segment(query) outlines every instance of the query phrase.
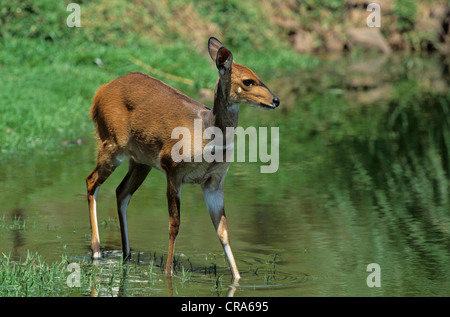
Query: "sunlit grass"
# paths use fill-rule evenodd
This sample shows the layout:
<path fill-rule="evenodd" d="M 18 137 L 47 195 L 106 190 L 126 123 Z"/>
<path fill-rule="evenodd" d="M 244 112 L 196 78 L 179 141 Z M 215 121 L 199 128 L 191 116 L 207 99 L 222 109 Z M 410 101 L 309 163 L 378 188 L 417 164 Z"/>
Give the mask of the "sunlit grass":
<path fill-rule="evenodd" d="M 11 254 L 0 253 L 0 297 L 66 297 L 93 296 L 97 297 L 112 296 L 139 296 L 153 294 L 166 295 L 173 291 L 175 295 L 179 295 L 182 288 L 189 288 L 190 282 L 201 281 L 211 284 L 207 287 L 214 294 L 221 295 L 226 287 L 223 273 L 212 272 L 207 269 L 193 269 L 186 266 L 186 262 L 178 262 L 174 263 L 176 270 L 170 279 L 174 289 L 165 284 L 168 277 L 164 272 L 165 266 L 156 264 L 165 260 L 164 255 L 158 256 L 156 261 L 154 257 L 142 261 L 123 261 L 119 258 L 112 259 L 107 257 L 99 261 L 92 261 L 88 259 L 74 259 L 67 254 L 68 248 L 65 246 L 59 260 L 49 262 L 40 253 L 28 251 L 24 259 L 15 260 Z"/>
<path fill-rule="evenodd" d="M 67 295 L 67 291 L 62 291 L 67 287 L 63 286 L 67 275 L 66 270 L 66 263 L 62 262 L 54 262 L 47 264 L 41 255 L 34 253 L 28 252 L 26 258 L 23 262 L 19 263 L 11 260 L 10 256 L 4 253 L 0 255 L 0 296 L 4 297 L 9 296 L 15 297 L 32 296 L 59 296 L 65 293 Z"/>
<path fill-rule="evenodd" d="M 195 99 L 200 88 L 213 89 L 218 75 L 210 59 L 184 43 L 175 43 L 155 49 L 151 43 L 138 43 L 130 42 L 130 46 L 113 48 L 93 43 L 73 43 L 69 41 L 50 42 L 38 39 L 13 39 L 9 41 L 0 42 L 0 60 L 4 61 L 0 66 L 2 71 L 0 97 L 2 104 L 0 108 L 0 159 L 8 157 L 17 157 L 36 150 L 44 154 L 52 151 L 59 146 L 70 143 L 84 137 L 88 132 L 93 131 L 93 125 L 88 114 L 94 93 L 99 86 L 131 71 L 143 71 L 160 78 Z M 293 63 L 299 67 L 308 67 L 306 61 L 312 58 L 300 58 L 288 52 L 283 53 L 274 58 L 253 52 L 247 56 L 242 53 L 241 62 L 249 62 L 255 70 L 261 73 L 268 72 L 275 68 L 292 67 Z M 172 79 L 172 75 L 187 79 L 194 84 L 182 83 Z M 157 69 L 159 74 L 153 74 L 148 69 Z M 139 65 L 135 63 L 136 59 L 144 63 Z"/>

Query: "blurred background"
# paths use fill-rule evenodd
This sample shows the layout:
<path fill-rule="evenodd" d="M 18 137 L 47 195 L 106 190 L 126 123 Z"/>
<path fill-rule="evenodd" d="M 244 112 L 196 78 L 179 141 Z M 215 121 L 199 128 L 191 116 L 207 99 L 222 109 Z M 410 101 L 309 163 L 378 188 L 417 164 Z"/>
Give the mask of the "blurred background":
<path fill-rule="evenodd" d="M 375 12 L 366 10 L 371 1 L 347 0 L 253 0 L 192 1 L 188 0 L 78 1 L 80 27 L 68 27 L 67 21 L 74 12 L 66 10 L 71 1 L 0 0 L 0 250 L 19 260 L 30 250 L 36 250 L 53 260 L 65 250 L 76 256 L 89 255 L 89 228 L 84 179 L 95 165 L 95 142 L 89 112 L 92 97 L 99 86 L 131 71 L 142 71 L 160 79 L 211 107 L 217 72 L 207 52 L 207 39 L 214 35 L 232 51 L 235 61 L 253 69 L 281 101 L 280 107 L 270 112 L 244 107 L 240 111 L 240 126 L 280 127 L 280 168 L 275 174 L 259 174 L 259 163 L 233 163 L 224 186 L 233 248 L 248 285 L 265 284 L 257 296 L 448 296 L 450 288 L 450 92 L 450 5 L 448 1 L 378 0 L 381 27 L 368 27 L 368 17 Z M 154 171 L 132 200 L 129 215 L 130 240 L 133 252 L 165 254 L 167 215 L 163 176 Z M 194 268 L 210 264 L 202 255 L 212 250 L 221 251 L 204 208 L 199 188 L 183 188 L 181 229 L 176 251 L 195 258 Z M 111 252 L 121 249 L 113 191 L 127 171 L 124 164 L 102 188 L 99 217 L 103 225 L 100 234 L 105 250 Z M 382 274 L 381 288 L 369 288 L 366 284 L 368 263 L 379 263 Z M 186 295 L 211 295 L 210 286 L 185 288 Z M 139 295 L 162 295 L 156 291 L 149 291 L 129 283 Z M 249 288 L 240 288 L 236 295 L 254 295 Z M 267 258 L 276 259 L 276 270 L 265 265 Z M 18 219 L 27 219 L 28 226 L 14 226 Z M 227 275 L 226 262 L 219 261 Z"/>

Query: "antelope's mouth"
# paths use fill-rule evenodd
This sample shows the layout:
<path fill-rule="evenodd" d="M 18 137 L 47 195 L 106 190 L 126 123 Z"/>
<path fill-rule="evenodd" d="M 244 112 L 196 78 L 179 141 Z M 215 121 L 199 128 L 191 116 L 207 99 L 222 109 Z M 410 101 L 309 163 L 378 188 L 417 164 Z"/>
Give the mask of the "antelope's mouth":
<path fill-rule="evenodd" d="M 272 110 L 276 108 L 277 106 L 273 104 L 268 104 L 260 103 L 260 107 L 266 110 Z"/>

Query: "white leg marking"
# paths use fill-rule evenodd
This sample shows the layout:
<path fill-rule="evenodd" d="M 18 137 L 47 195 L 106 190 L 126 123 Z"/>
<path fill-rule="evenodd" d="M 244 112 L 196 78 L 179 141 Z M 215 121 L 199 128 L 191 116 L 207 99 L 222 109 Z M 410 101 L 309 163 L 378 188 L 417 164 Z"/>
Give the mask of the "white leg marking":
<path fill-rule="evenodd" d="M 100 189 L 100 187 L 97 187 L 94 193 L 94 197 L 93 208 L 95 217 L 95 221 L 97 218 L 97 209 L 96 204 L 97 206 L 98 193 Z"/>
<path fill-rule="evenodd" d="M 98 230 L 97 211 L 97 205 L 98 193 L 100 189 L 100 187 L 97 187 L 94 193 L 93 210 L 93 217 L 92 221 L 93 221 L 91 225 L 92 225 L 93 229 L 92 231 L 97 233 L 98 244 L 100 244 L 100 240 Z M 101 258 L 101 254 L 100 252 L 96 252 L 91 256 L 95 259 L 97 258 Z"/>

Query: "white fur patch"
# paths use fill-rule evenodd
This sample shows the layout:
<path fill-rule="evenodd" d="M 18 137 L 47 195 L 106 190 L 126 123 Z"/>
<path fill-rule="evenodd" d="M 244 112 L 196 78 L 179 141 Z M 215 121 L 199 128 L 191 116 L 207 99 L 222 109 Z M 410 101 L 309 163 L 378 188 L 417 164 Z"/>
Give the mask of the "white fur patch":
<path fill-rule="evenodd" d="M 100 189 L 100 187 L 97 187 L 95 191 L 93 196 L 94 196 L 93 204 L 92 209 L 93 207 L 93 215 L 94 219 L 91 220 L 95 221 L 91 224 L 94 226 L 95 226 L 96 231 L 98 232 L 97 215 L 97 205 L 98 193 Z M 97 259 L 101 258 L 101 254 L 100 252 L 96 252 L 91 256 L 95 259 Z M 98 238 L 98 243 L 100 243 L 99 236 Z"/>
<path fill-rule="evenodd" d="M 215 150 L 223 151 L 230 150 L 234 149 L 234 142 L 232 143 L 225 145 L 227 146 L 220 145 L 216 145 L 214 146 Z"/>
<path fill-rule="evenodd" d="M 98 193 L 100 189 L 100 186 L 98 186 L 95 191 L 93 197 L 94 195 L 93 205 L 93 209 L 95 224 L 97 227 L 97 205 Z M 98 228 L 97 231 L 98 233 Z"/>
<path fill-rule="evenodd" d="M 238 112 L 240 107 L 240 104 L 233 104 L 229 106 L 228 109 L 230 111 L 234 112 Z"/>
<path fill-rule="evenodd" d="M 127 156 L 125 155 L 118 155 L 115 159 L 115 160 L 116 165 L 119 165 L 123 163 L 127 158 Z"/>

